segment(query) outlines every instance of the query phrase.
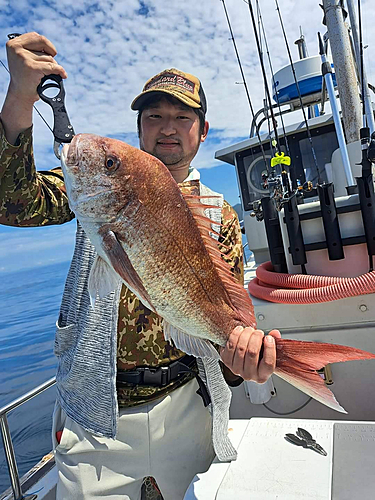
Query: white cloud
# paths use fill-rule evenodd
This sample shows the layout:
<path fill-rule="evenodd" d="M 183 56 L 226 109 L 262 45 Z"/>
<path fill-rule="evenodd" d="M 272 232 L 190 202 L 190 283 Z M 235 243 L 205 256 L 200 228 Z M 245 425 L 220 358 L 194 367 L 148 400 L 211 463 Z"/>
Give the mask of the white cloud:
<path fill-rule="evenodd" d="M 241 77 L 225 16 L 222 2 L 195 0 L 183 3 L 179 0 L 134 0 L 120 1 L 108 0 L 88 1 L 58 0 L 10 1 L 0 0 L 0 7 L 3 14 L 0 19 L 0 37 L 4 42 L 0 55 L 2 61 L 6 62 L 5 45 L 7 33 L 14 32 L 38 31 L 48 37 L 56 46 L 58 53 L 56 59 L 67 69 L 68 79 L 65 83 L 67 109 L 76 132 L 87 132 L 120 137 L 136 145 L 136 114 L 130 110 L 130 102 L 140 91 L 148 78 L 166 68 L 176 67 L 197 75 L 202 81 L 208 99 L 208 114 L 213 140 L 207 141 L 194 162 L 199 168 L 211 168 L 218 164 L 214 157 L 215 151 L 248 136 L 251 117 L 243 85 L 239 84 Z M 225 0 L 255 111 L 262 106 L 264 88 L 247 3 L 240 0 Z M 293 57 L 298 59 L 295 43 L 302 26 L 310 55 L 318 54 L 317 31 L 325 32 L 325 27 L 321 25 L 322 13 L 317 1 L 278 0 Z M 274 0 L 261 0 L 260 4 L 274 70 L 289 63 L 279 22 Z M 34 135 L 35 153 L 38 169 L 47 169 L 58 165 L 52 151 L 53 137 L 39 117 L 35 115 Z M 364 43 L 370 46 L 365 52 L 366 60 L 370 59 L 375 41 L 374 12 L 370 0 L 362 1 Z M 5 96 L 9 78 L 4 69 L 0 67 L 0 92 Z M 39 101 L 36 105 L 51 124 L 51 111 L 45 103 Z M 369 81 L 375 83 L 375 70 L 369 63 L 367 69 Z M 45 248 L 51 234 L 46 231 Z"/>
<path fill-rule="evenodd" d="M 129 104 L 149 77 L 167 67 L 175 66 L 198 75 L 203 82 L 209 104 L 208 117 L 213 128 L 230 129 L 230 136 L 247 136 L 251 117 L 243 85 L 235 85 L 241 78 L 221 1 L 203 2 L 195 0 L 185 3 L 182 10 L 180 1 L 161 2 L 157 0 L 117 2 L 102 0 L 98 2 L 75 2 L 71 0 L 42 2 L 37 0 L 33 8 L 26 2 L 9 2 L 6 19 L 7 31 L 13 31 L 13 26 L 22 31 L 37 30 L 51 39 L 58 51 L 57 59 L 67 70 L 69 77 L 66 83 L 68 111 L 76 131 L 113 135 L 135 131 L 135 114 L 129 110 Z M 255 110 L 261 106 L 264 92 L 248 7 L 243 0 L 227 0 L 226 4 Z M 317 2 L 293 2 L 289 0 L 280 0 L 280 7 L 292 52 L 297 60 L 297 52 L 293 42 L 299 37 L 299 25 L 303 28 L 310 55 L 317 52 L 317 32 L 326 30 L 321 24 L 322 12 Z M 262 0 L 261 5 L 268 43 L 275 70 L 289 62 L 273 0 Z M 369 18 L 373 17 L 369 1 L 363 2 L 365 43 L 371 43 L 374 37 Z M 44 144 L 49 132 L 44 128 L 36 131 L 36 140 Z M 47 114 L 46 104 L 38 106 Z M 3 81 L 8 80 L 4 70 Z M 149 11 L 147 16 L 138 13 Z"/>

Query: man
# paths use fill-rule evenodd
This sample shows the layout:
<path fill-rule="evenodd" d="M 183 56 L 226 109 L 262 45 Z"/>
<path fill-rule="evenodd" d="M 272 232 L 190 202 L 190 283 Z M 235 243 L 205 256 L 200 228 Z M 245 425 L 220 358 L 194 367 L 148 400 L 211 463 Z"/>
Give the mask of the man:
<path fill-rule="evenodd" d="M 274 337 L 281 335 L 276 330 L 266 337 L 258 329 L 237 327 L 231 334 L 225 347 L 221 349 L 222 364 L 211 360 L 204 361 L 187 356 L 164 340 L 162 319 L 145 307 L 124 285 L 91 308 L 87 290 L 87 278 L 96 253 L 79 224 L 75 251 L 66 284 L 57 326 L 55 353 L 58 357 L 57 398 L 53 429 L 53 438 L 59 477 L 57 497 L 63 499 L 122 498 L 139 499 L 143 477 L 154 476 L 166 500 L 180 499 L 195 474 L 208 468 L 215 453 L 223 460 L 236 458 L 227 436 L 227 416 L 230 397 L 223 376 L 229 385 L 238 385 L 244 379 L 265 382 L 274 370 L 276 357 Z M 56 50 L 50 41 L 36 33 L 29 33 L 7 42 L 7 50 L 11 81 L 1 114 L 0 147 L 0 223 L 25 227 L 65 223 L 74 217 L 69 208 L 60 168 L 46 172 L 36 172 L 32 152 L 32 105 L 39 98 L 35 89 L 44 75 L 58 74 L 66 78 L 66 72 L 55 60 Z M 210 126 L 205 119 L 206 101 L 200 81 L 192 75 L 171 68 L 150 79 L 132 104 L 132 109 L 138 110 L 138 129 L 141 148 L 164 162 L 183 192 L 208 196 L 216 194 L 199 182 L 199 173 L 190 166 L 201 143 L 205 141 Z M 225 257 L 238 277 L 242 280 L 242 248 L 238 221 L 232 208 L 219 196 L 211 216 L 221 222 L 220 243 L 226 244 Z"/>

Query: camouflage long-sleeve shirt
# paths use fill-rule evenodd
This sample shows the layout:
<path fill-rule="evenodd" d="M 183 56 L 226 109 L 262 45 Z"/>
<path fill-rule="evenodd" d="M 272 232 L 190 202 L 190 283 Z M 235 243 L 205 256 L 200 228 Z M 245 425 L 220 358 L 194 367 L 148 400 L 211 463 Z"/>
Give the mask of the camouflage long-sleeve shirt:
<path fill-rule="evenodd" d="M 36 171 L 34 163 L 31 128 L 20 134 L 15 146 L 9 144 L 5 137 L 3 127 L 0 120 L 0 224 L 22 227 L 31 227 L 65 223 L 73 219 L 74 215 L 69 208 L 62 171 L 59 167 L 48 171 Z M 184 353 L 165 341 L 162 328 L 162 319 L 143 305 L 133 293 L 124 285 L 121 292 L 119 308 L 117 364 L 118 370 L 128 370 L 138 366 L 156 366 L 165 365 L 182 357 Z M 242 239 L 236 211 L 225 201 L 222 211 L 222 222 L 220 242 L 226 246 L 222 248 L 226 260 L 239 280 L 243 284 Z M 191 379 L 193 375 L 187 374 L 163 388 L 127 385 L 122 383 L 118 388 L 118 398 L 120 406 L 131 406 L 143 403 L 167 393 Z M 199 181 L 189 181 L 180 184 L 181 192 L 199 194 Z"/>

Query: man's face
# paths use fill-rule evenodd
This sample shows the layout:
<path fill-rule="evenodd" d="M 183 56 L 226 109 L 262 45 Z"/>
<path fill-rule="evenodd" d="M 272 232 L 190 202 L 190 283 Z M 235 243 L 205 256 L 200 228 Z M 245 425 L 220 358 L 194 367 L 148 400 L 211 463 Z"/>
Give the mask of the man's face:
<path fill-rule="evenodd" d="M 172 104 L 166 100 L 162 100 L 148 107 L 142 112 L 140 126 L 140 148 L 161 160 L 168 168 L 173 175 L 176 174 L 179 178 L 186 172 L 198 150 L 200 143 L 204 141 L 207 135 L 208 129 L 208 123 L 206 122 L 204 133 L 200 135 L 200 127 L 199 118 L 192 108 L 187 107 L 182 104 Z"/>

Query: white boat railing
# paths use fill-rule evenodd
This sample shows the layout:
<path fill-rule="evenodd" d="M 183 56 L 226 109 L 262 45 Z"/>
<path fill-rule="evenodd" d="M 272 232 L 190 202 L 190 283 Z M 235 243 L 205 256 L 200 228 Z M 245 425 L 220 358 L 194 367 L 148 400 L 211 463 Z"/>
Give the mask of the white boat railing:
<path fill-rule="evenodd" d="M 47 381 L 0 409 L 0 428 L 4 446 L 4 450 L 8 468 L 11 485 L 14 497 L 14 500 L 21 500 L 24 498 L 23 494 L 13 445 L 8 423 L 7 414 L 24 403 L 30 400 L 52 386 L 56 383 L 56 378 L 54 377 Z"/>

